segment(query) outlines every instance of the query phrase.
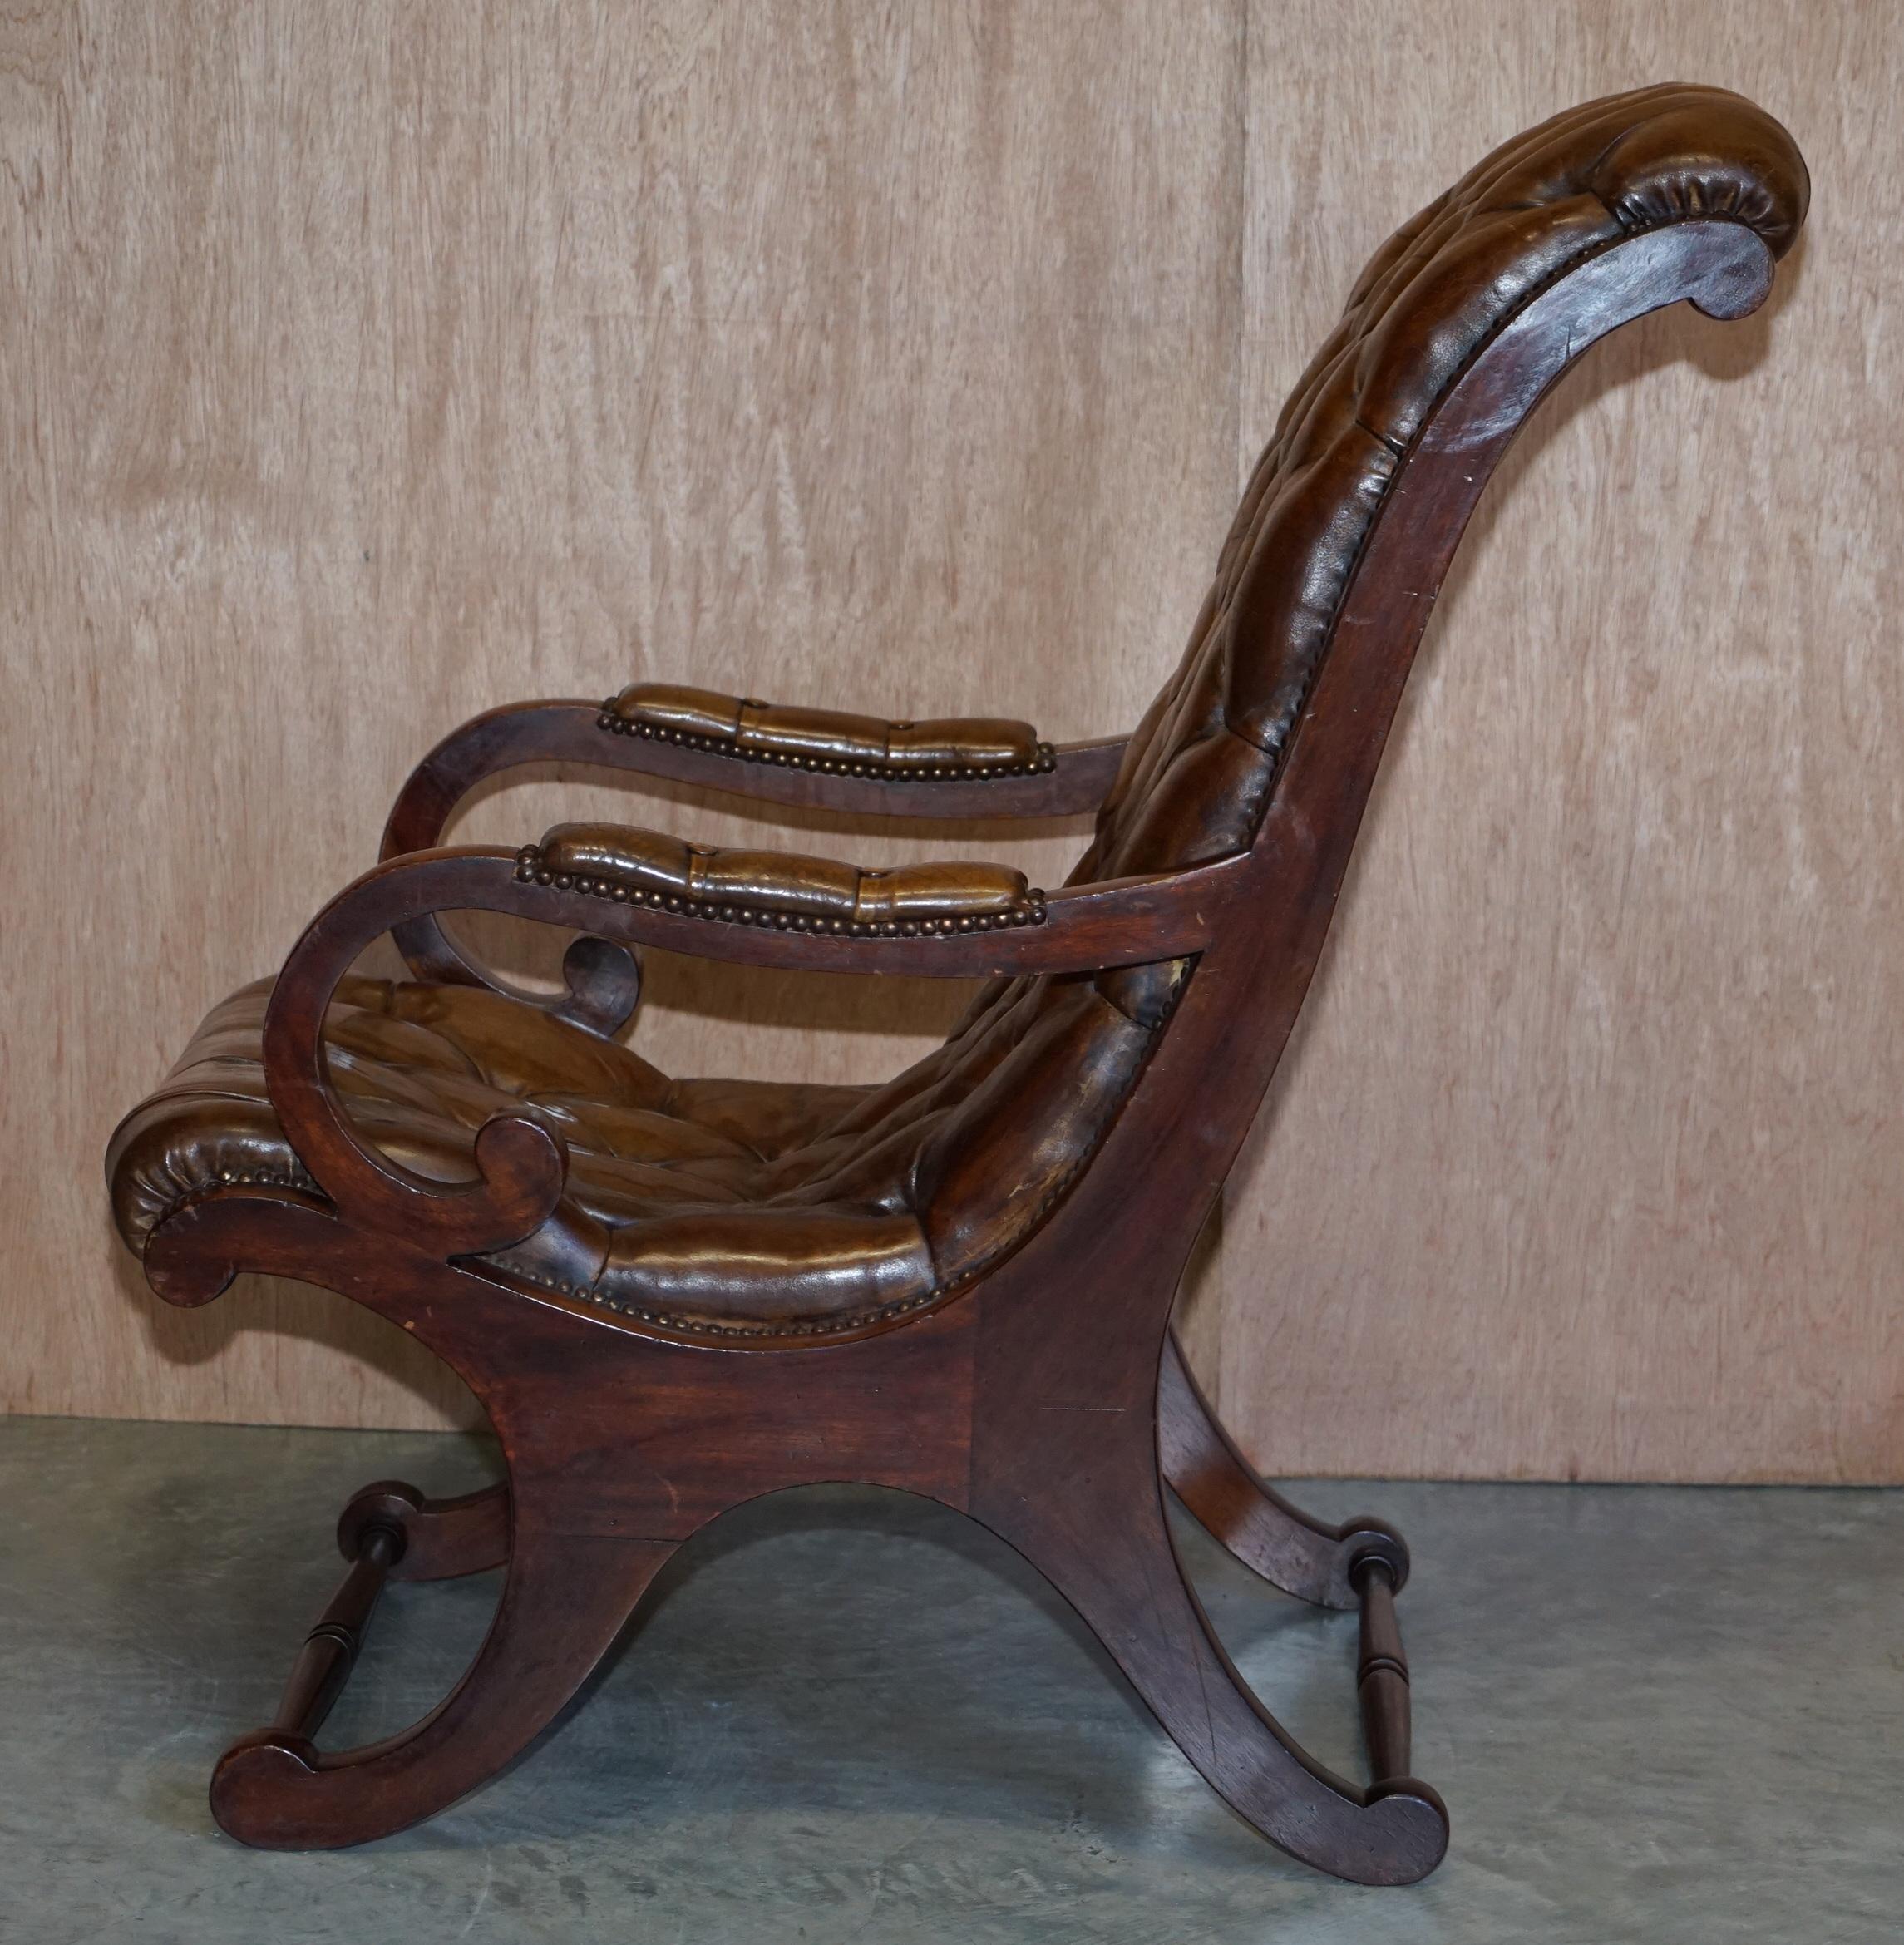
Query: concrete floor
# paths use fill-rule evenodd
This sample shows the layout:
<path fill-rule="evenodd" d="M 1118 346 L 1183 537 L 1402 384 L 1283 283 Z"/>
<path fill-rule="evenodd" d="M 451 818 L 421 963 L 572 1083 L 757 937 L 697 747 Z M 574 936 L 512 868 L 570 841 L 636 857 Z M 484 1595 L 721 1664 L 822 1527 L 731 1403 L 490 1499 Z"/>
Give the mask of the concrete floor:
<path fill-rule="evenodd" d="M 904 1497 L 841 1489 L 790 1494 L 742 1510 L 680 1557 L 594 1689 L 511 1773 L 432 1824 L 376 1846 L 329 1855 L 254 1854 L 221 1837 L 204 1804 L 208 1770 L 225 1740 L 269 1718 L 295 1644 L 338 1572 L 328 1528 L 352 1489 L 379 1475 L 461 1490 L 489 1469 L 483 1447 L 453 1438 L 0 1419 L 0 1938 L 22 1945 L 95 1942 L 546 1940 L 876 1941 L 1449 1941 L 1449 1944 L 1897 1941 L 1904 1928 L 1904 1493 L 1322 1483 L 1306 1490 L 1319 1510 L 1384 1512 L 1411 1535 L 1418 1569 L 1401 1607 L 1416 1676 L 1417 1768 L 1443 1790 L 1455 1821 L 1450 1858 L 1427 1885 L 1396 1892 L 1341 1887 L 1286 1860 L 1229 1814 L 1156 1729 L 1089 1638 L 1012 1554 L 961 1519 Z M 1326 1762 L 1359 1773 L 1350 1676 L 1354 1624 L 1277 1597 L 1196 1534 L 1190 1557 L 1216 1627 L 1265 1698 Z M 431 1706 L 473 1651 L 496 1594 L 491 1577 L 392 1591 L 326 1743 L 367 1740 Z"/>

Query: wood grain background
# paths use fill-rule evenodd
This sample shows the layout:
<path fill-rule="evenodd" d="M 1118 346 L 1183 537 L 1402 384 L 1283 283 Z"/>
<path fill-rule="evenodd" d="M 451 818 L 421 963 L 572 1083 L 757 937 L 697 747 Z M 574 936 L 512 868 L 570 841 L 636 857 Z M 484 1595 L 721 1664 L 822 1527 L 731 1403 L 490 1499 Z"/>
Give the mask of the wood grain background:
<path fill-rule="evenodd" d="M 1576 99 L 1668 77 L 1736 86 L 1788 121 L 1814 171 L 1812 225 L 1768 313 L 1739 328 L 1671 313 L 1597 353 L 1514 455 L 1482 513 L 1427 645 L 1324 972 L 1188 1306 L 1194 1354 L 1254 1456 L 1270 1470 L 1708 1479 L 1904 1479 L 1904 794 L 1898 452 L 1902 12 L 1812 0 L 1529 7 L 1475 0 L 857 5 L 14 4 L 0 18 L 0 611 L 8 671 L 0 766 L 8 910 L 0 938 L 0 1404 L 22 1411 L 394 1425 L 466 1418 L 471 1403 L 395 1333 L 324 1292 L 250 1281 L 195 1316 L 154 1305 L 109 1232 L 99 1166 L 105 1138 L 217 996 L 274 966 L 320 897 L 371 860 L 390 796 L 417 754 L 463 715 L 528 694 L 601 694 L 641 674 L 896 713 L 1008 710 L 1063 738 L 1126 729 L 1175 659 L 1250 460 L 1369 251 L 1493 143 Z M 873 1079 L 930 1043 L 963 1002 L 954 989 L 774 978 L 658 961 L 639 1044 L 675 1069 Z M 577 802 L 709 834 L 804 832 L 873 861 L 979 844 L 1055 877 L 1081 840 L 743 821 L 693 795 L 540 778 L 486 799 L 464 829 L 515 842 Z"/>

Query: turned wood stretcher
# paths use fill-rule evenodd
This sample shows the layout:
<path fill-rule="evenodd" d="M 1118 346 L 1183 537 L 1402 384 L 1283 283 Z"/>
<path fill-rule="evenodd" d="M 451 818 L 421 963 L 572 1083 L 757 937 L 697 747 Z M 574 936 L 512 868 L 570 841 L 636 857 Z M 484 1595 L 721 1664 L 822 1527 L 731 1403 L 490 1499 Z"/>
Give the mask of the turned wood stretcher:
<path fill-rule="evenodd" d="M 867 1481 L 925 1494 L 978 1518 L 1042 1569 L 1090 1626 L 1187 1757 L 1246 1821 L 1293 1854 L 1349 1879 L 1397 1884 L 1432 1871 L 1448 1841 L 1442 1801 L 1412 1774 L 1408 1671 L 1394 1615 L 1408 1553 L 1381 1520 L 1324 1524 L 1259 1481 L 1226 1438 L 1177 1354 L 1168 1322 L 1183 1267 L 1261 1100 L 1315 970 L 1402 686 L 1455 546 L 1496 463 L 1548 387 L 1611 329 L 1681 299 L 1719 318 L 1754 310 L 1805 214 L 1805 169 L 1784 130 L 1737 96 L 1675 86 L 1586 104 L 1502 147 L 1379 250 L 1287 407 L 1249 486 L 1183 661 L 1130 738 L 1052 748 L 1015 721 L 892 723 L 642 684 L 607 703 L 540 702 L 494 711 L 449 736 L 409 779 L 389 819 L 382 861 L 318 914 L 276 977 L 215 1009 L 168 1080 L 120 1127 L 107 1161 L 118 1224 L 162 1297 L 203 1304 L 244 1270 L 323 1283 L 393 1320 L 453 1366 L 485 1406 L 507 1463 L 505 1485 L 445 1503 L 384 1482 L 353 1498 L 338 1529 L 349 1572 L 300 1655 L 277 1719 L 225 1753 L 211 1789 L 219 1822 L 252 1844 L 348 1845 L 425 1819 L 494 1775 L 575 1694 L 675 1548 L 739 1502 L 806 1482 Z M 824 859 L 708 849 L 616 825 L 564 825 L 514 852 L 439 844 L 456 807 L 486 778 L 547 759 L 580 760 L 836 812 L 1032 818 L 1095 812 L 1096 837 L 1068 884 L 1047 894 L 986 863 L 864 871 Z M 987 978 L 946 1046 L 884 1086 L 843 1089 L 668 1078 L 626 1045 L 644 946 L 761 966 Z M 1367 1785 L 1332 1775 L 1293 1742 L 1236 1672 L 1180 1568 L 1166 1518 L 1164 1483 L 1238 1559 L 1303 1600 L 1359 1612 Z M 504 1566 L 501 1607 L 475 1663 L 438 1709 L 386 1742 L 338 1752 L 314 1745 L 386 1580 L 439 1578 Z M 439 914 L 508 913 L 576 931 L 557 1000 L 512 991 L 451 940 Z M 412 979 L 357 978 L 353 962 L 390 932 Z"/>

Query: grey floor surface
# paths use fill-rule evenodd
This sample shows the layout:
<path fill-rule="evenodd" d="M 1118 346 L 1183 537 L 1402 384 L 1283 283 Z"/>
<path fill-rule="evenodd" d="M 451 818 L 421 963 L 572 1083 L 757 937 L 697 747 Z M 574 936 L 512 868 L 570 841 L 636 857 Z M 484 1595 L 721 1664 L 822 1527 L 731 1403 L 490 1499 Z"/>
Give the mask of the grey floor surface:
<path fill-rule="evenodd" d="M 455 1439 L 0 1419 L 0 1939 L 41 1945 L 81 1941 L 763 1941 L 1210 1940 L 1541 1942 L 1897 1941 L 1904 1928 L 1904 1493 L 1319 1483 L 1307 1497 L 1333 1516 L 1367 1507 L 1402 1523 L 1418 1561 L 1402 1609 L 1416 1676 L 1417 1768 L 1443 1790 L 1455 1821 L 1451 1856 L 1427 1885 L 1395 1892 L 1340 1887 L 1280 1857 L 1212 1797 L 1036 1575 L 968 1523 L 905 1497 L 841 1489 L 787 1494 L 741 1510 L 683 1553 L 585 1700 L 506 1775 L 431 1824 L 373 1846 L 334 1854 L 254 1854 L 220 1836 L 205 1808 L 205 1776 L 225 1740 L 268 1719 L 295 1644 L 338 1572 L 328 1528 L 350 1491 L 379 1475 L 461 1490 L 489 1469 L 481 1445 Z M 1357 1773 L 1353 1617 L 1322 1615 L 1269 1591 L 1186 1526 L 1186 1553 L 1217 1628 L 1271 1707 L 1330 1765 Z M 392 1590 L 326 1743 L 366 1740 L 422 1713 L 475 1649 L 497 1593 L 493 1577 Z"/>

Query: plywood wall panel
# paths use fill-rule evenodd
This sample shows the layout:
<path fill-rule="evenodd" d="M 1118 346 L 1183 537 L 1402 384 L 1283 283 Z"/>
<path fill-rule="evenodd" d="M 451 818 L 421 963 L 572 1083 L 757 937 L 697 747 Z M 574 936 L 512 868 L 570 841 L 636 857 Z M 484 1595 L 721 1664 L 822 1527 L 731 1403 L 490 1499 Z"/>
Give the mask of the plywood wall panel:
<path fill-rule="evenodd" d="M 371 857 L 390 795 L 419 751 L 466 713 L 525 693 L 598 694 L 643 674 L 898 713 L 1009 708 L 1064 737 L 1126 728 L 1176 658 L 1248 462 L 1369 249 L 1498 138 L 1586 95 L 1674 76 L 1740 86 L 1789 121 L 1814 166 L 1813 227 L 1768 314 L 1743 328 L 1664 318 L 1595 354 L 1489 496 L 1426 649 L 1317 994 L 1232 1190 L 1188 1321 L 1196 1357 L 1255 1456 L 1276 1469 L 1628 1477 L 1904 1478 L 1904 1355 L 1897 1317 L 1904 791 L 1897 778 L 1899 468 L 1881 401 L 1897 394 L 1896 215 L 1887 202 L 1904 18 L 1854 5 L 1126 4 L 392 7 L 16 5 L 0 23 L 0 611 L 9 674 L 0 830 L 13 908 L 2 933 L 0 1403 L 22 1409 L 359 1424 L 439 1424 L 469 1406 L 414 1348 L 324 1293 L 254 1281 L 194 1316 L 152 1305 L 109 1233 L 97 1167 L 106 1133 L 218 995 L 274 967 L 319 896 Z M 964 1000 L 939 985 L 761 978 L 657 957 L 639 1029 L 644 1051 L 678 1069 L 870 1079 L 930 1042 Z M 752 832 L 885 861 L 955 846 L 1060 876 L 1079 834 L 876 829 L 816 815 L 756 823 L 697 793 L 543 776 L 485 797 L 463 834 L 514 842 L 567 807 L 604 807 L 720 839 Z M 548 942 L 499 926 L 484 943 L 533 973 Z"/>
<path fill-rule="evenodd" d="M 1788 121 L 1813 169 L 1813 220 L 1765 313 L 1729 328 L 1679 312 L 1645 322 L 1593 355 L 1502 471 L 1439 608 L 1370 817 L 1324 971 L 1227 1202 L 1221 1315 L 1200 1318 L 1200 1352 L 1245 1442 L 1270 1467 L 1542 1477 L 1904 1478 L 1903 1198 L 1904 782 L 1887 755 L 1904 728 L 1904 674 L 1889 622 L 1899 600 L 1899 459 L 1872 403 L 1904 383 L 1892 194 L 1904 24 L 1892 9 L 1740 5 L 1523 9 L 1448 1 L 1330 10 L 1350 63 L 1270 5 L 1253 10 L 1241 462 L 1369 247 L 1490 144 L 1578 99 L 1670 77 L 1735 86 Z"/>

